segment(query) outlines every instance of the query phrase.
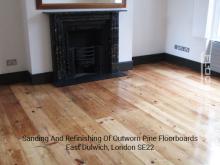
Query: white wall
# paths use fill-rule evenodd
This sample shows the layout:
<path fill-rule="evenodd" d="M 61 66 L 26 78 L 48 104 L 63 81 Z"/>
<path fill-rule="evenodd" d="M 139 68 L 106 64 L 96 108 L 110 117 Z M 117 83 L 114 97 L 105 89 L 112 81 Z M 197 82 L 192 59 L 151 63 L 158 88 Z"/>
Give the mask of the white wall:
<path fill-rule="evenodd" d="M 134 0 L 127 0 L 127 5 L 128 11 L 126 12 L 121 12 L 119 15 L 119 62 L 133 61 L 132 60 L 133 40 L 133 4 L 135 3 Z"/>
<path fill-rule="evenodd" d="M 207 16 L 208 4 L 208 0 L 168 0 L 167 7 L 167 27 L 166 48 L 166 52 L 174 55 L 195 61 L 200 62 L 201 62 L 201 54 L 204 53 L 206 46 L 206 41 L 204 37 L 205 35 L 206 22 Z M 175 50 L 174 47 L 175 44 L 182 45 L 190 48 L 191 49 L 190 53 L 187 53 L 180 51 Z"/>
<path fill-rule="evenodd" d="M 131 61 L 132 55 L 136 56 L 152 54 L 166 52 L 178 56 L 200 62 L 201 53 L 205 50 L 206 41 L 203 36 L 205 29 L 206 19 L 208 4 L 208 0 L 128 0 L 128 12 L 120 12 L 120 31 L 119 35 L 120 39 L 119 44 L 120 48 L 119 55 L 119 62 Z M 48 72 L 52 71 L 49 24 L 48 16 L 44 14 L 40 11 L 35 9 L 35 0 L 0 0 L 0 21 L 5 23 L 1 23 L 0 34 L 0 73 L 6 73 L 27 70 L 34 74 Z M 191 51 L 189 54 L 174 49 L 174 44 L 190 47 Z M 18 61 L 18 66 L 6 67 L 6 59 L 14 59 L 15 57 Z M 23 34 L 25 30 L 25 35 Z"/>
<path fill-rule="evenodd" d="M 133 34 L 133 56 L 150 55 L 150 54 L 163 53 L 165 52 L 165 47 L 166 25 L 166 4 L 167 0 L 135 0 L 134 3 L 134 13 Z"/>
<path fill-rule="evenodd" d="M 52 71 L 51 47 L 50 40 L 49 21 L 48 16 L 42 13 L 42 11 L 37 11 L 36 8 L 35 4 L 35 0 L 23 0 L 25 5 L 26 15 L 26 32 L 27 40 L 26 46 L 28 47 L 29 51 L 30 62 L 29 66 L 30 66 L 29 70 L 32 74 L 41 73 Z"/>
<path fill-rule="evenodd" d="M 27 69 L 26 66 L 26 53 L 24 47 L 24 35 L 22 17 L 20 0 L 0 0 L 0 23 L 1 21 L 0 30 L 0 74 L 14 72 L 23 71 Z M 6 66 L 6 60 L 8 59 L 17 59 L 18 65 L 14 66 Z"/>
<path fill-rule="evenodd" d="M 31 68 L 30 70 L 32 74 L 36 74 L 41 73 L 48 72 L 52 71 L 51 50 L 50 38 L 49 25 L 49 20 L 48 15 L 42 13 L 42 11 L 36 10 L 35 1 L 36 0 L 24 0 L 26 4 L 27 18 L 27 31 L 26 31 L 28 38 L 28 42 L 27 44 L 29 48 Z M 133 10 L 132 6 L 133 0 L 129 0 L 127 1 L 128 5 L 128 10 L 129 11 L 120 13 L 120 29 L 119 38 L 120 36 L 119 45 L 120 49 L 119 54 L 119 61 L 122 62 L 127 61 L 131 61 L 132 59 L 132 26 Z"/>

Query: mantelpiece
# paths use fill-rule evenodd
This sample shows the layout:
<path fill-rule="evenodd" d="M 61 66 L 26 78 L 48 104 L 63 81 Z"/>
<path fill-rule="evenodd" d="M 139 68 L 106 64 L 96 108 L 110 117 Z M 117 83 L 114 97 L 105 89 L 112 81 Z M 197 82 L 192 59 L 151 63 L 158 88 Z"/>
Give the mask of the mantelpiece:
<path fill-rule="evenodd" d="M 62 12 L 46 12 L 50 18 L 50 25 L 51 35 L 52 51 L 54 83 L 55 85 L 60 86 L 103 79 L 108 78 L 116 77 L 125 75 L 124 73 L 120 72 L 118 68 L 119 60 L 119 11 L 107 11 L 73 12 Z"/>

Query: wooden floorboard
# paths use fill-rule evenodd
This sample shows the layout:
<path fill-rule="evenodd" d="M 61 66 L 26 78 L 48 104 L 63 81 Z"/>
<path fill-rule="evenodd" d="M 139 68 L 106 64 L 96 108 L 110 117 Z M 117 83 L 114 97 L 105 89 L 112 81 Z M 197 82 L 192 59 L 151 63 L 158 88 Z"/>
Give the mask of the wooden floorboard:
<path fill-rule="evenodd" d="M 80 165 L 84 164 L 89 165 L 150 165 L 154 164 L 159 165 L 214 165 L 219 163 L 220 144 L 219 140 L 220 134 L 220 78 L 212 78 L 208 81 L 203 78 L 200 74 L 187 68 L 177 66 L 169 63 L 161 62 L 161 63 L 142 65 L 137 66 L 132 70 L 128 72 L 128 76 L 124 77 L 105 80 L 58 88 L 50 84 L 40 85 L 18 84 L 7 86 L 0 86 L 0 165 L 70 165 L 68 164 Z M 131 137 L 154 136 L 164 135 L 169 136 L 197 136 L 199 140 L 196 142 L 181 142 L 173 141 L 169 142 L 157 141 L 150 142 L 155 146 L 155 150 L 150 151 L 132 150 L 126 151 L 120 150 L 114 151 L 100 150 L 96 151 L 82 150 L 66 150 L 66 144 L 78 145 L 83 142 L 75 141 L 70 142 L 64 141 L 24 141 L 24 136 L 31 137 L 52 137 L 73 136 L 76 135 L 85 137 L 87 136 L 104 137 L 105 135 L 122 137 L 125 136 Z M 140 141 L 109 141 L 104 143 L 109 147 L 127 145 L 136 146 L 150 143 L 142 140 Z M 99 145 L 98 141 L 88 141 L 83 143 L 88 145 Z"/>

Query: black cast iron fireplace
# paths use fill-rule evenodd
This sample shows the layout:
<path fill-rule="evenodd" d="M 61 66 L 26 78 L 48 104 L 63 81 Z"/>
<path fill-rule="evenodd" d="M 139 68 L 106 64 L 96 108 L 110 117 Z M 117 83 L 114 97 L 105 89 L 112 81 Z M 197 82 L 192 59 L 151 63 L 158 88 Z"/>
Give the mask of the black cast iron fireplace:
<path fill-rule="evenodd" d="M 72 84 L 108 78 L 121 76 L 124 74 L 119 72 L 118 67 L 118 54 L 119 40 L 118 35 L 119 31 L 118 16 L 118 12 L 79 12 L 71 13 L 50 13 L 50 25 L 51 33 L 52 51 L 54 84 L 58 86 L 62 86 Z"/>

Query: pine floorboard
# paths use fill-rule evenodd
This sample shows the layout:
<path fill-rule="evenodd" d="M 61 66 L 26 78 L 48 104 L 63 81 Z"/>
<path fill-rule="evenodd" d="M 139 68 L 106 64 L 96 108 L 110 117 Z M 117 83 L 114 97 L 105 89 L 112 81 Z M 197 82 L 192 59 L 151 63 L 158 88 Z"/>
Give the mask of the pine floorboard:
<path fill-rule="evenodd" d="M 200 74 L 189 69 L 164 62 L 154 64 L 140 65 L 128 72 L 128 76 L 124 77 L 105 80 L 58 88 L 50 84 L 38 85 L 32 85 L 23 83 L 5 86 L 0 86 L 0 165 L 80 165 L 84 164 L 89 165 L 149 165 L 153 164 L 158 165 L 217 165 L 220 161 L 220 78 L 213 77 L 209 80 L 203 78 Z M 85 151 L 79 150 L 69 151 L 65 149 L 68 142 L 64 141 L 60 142 L 25 142 L 22 136 L 44 136 L 48 137 L 57 136 L 75 136 L 73 135 L 86 136 L 91 135 L 101 137 L 106 135 L 129 136 L 157 136 L 162 134 L 172 136 L 198 136 L 198 142 L 176 142 L 178 141 L 166 142 L 158 141 L 150 142 L 155 146 L 155 150 L 151 151 L 142 151 L 138 150 L 130 151 L 107 151 L 103 150 L 95 151 Z M 142 140 L 138 142 L 113 141 L 105 142 L 106 146 L 125 145 L 127 144 L 136 146 L 139 144 L 147 144 L 148 142 Z M 87 144 L 98 144 L 98 142 L 84 142 Z M 71 144 L 75 145 L 79 142 L 70 142 Z"/>

